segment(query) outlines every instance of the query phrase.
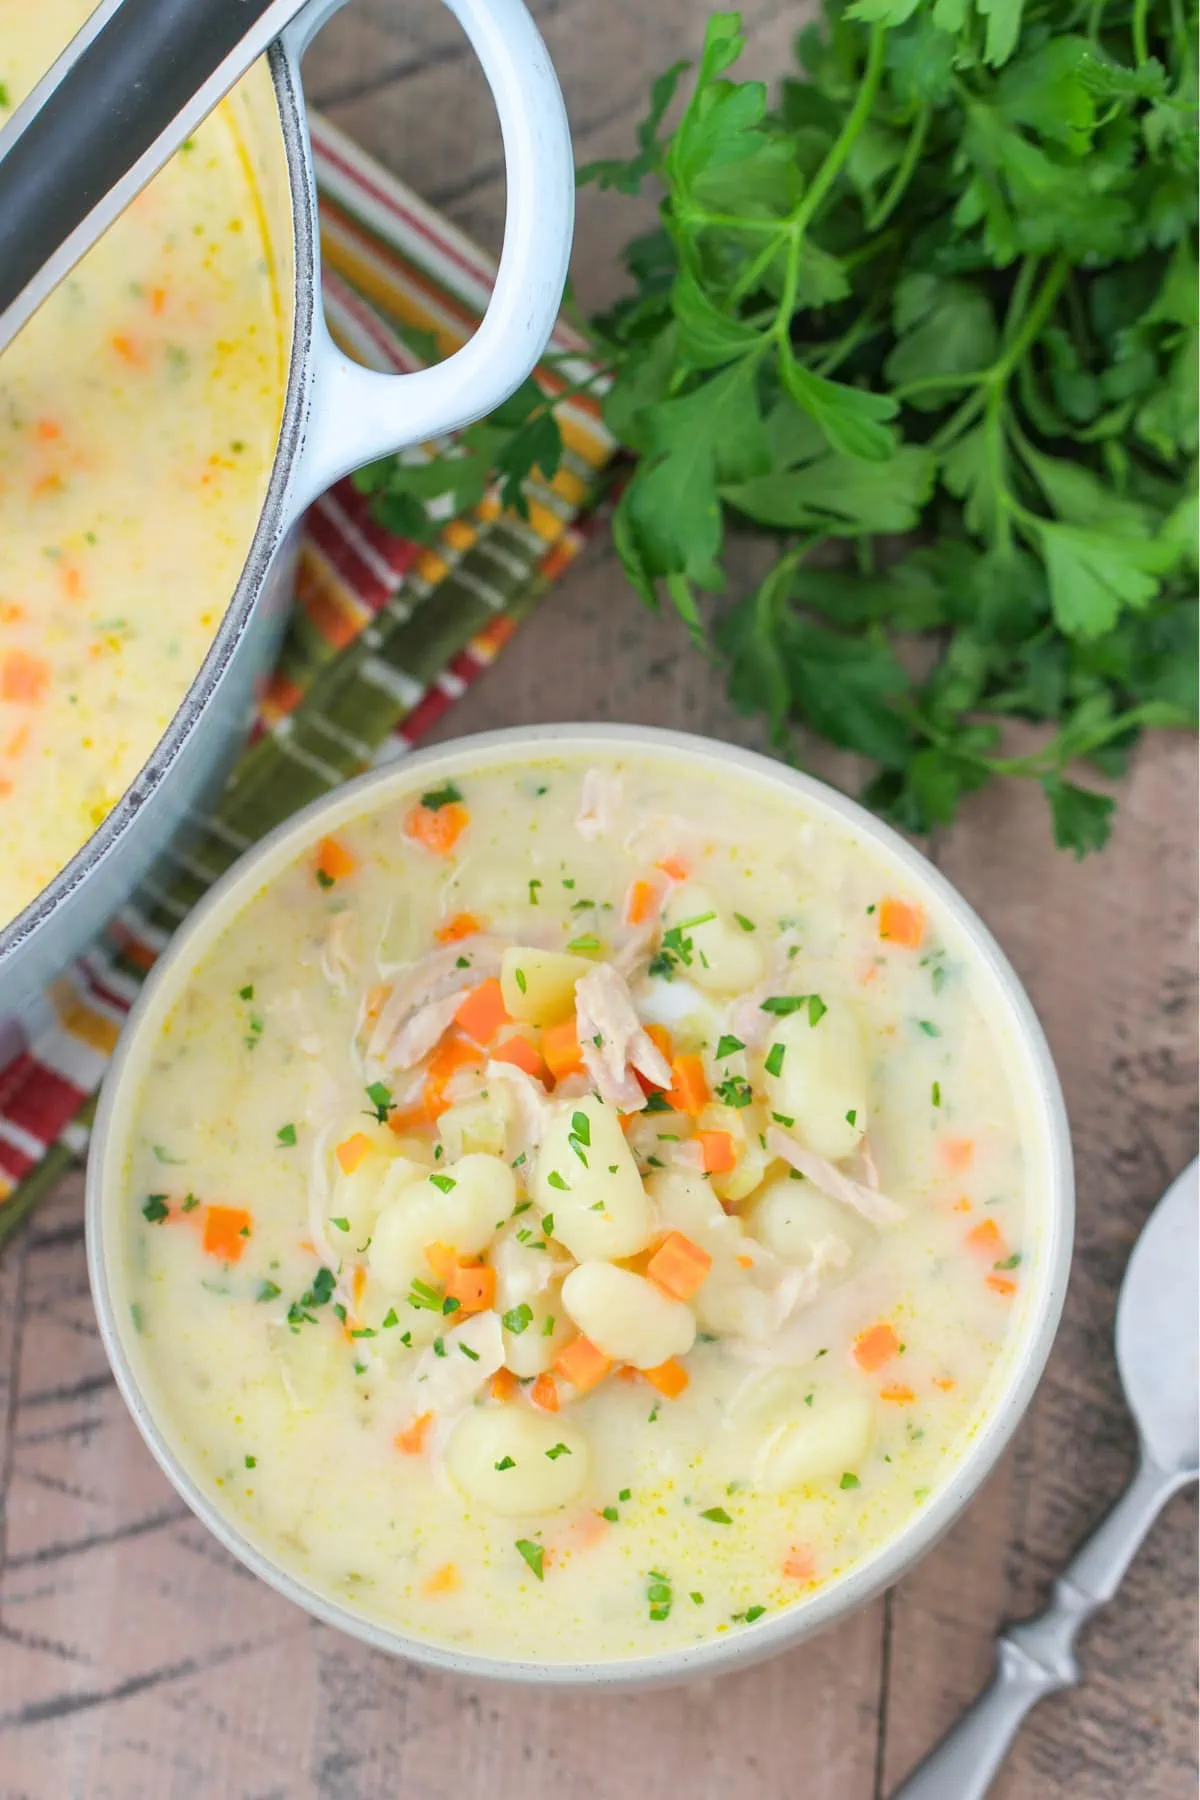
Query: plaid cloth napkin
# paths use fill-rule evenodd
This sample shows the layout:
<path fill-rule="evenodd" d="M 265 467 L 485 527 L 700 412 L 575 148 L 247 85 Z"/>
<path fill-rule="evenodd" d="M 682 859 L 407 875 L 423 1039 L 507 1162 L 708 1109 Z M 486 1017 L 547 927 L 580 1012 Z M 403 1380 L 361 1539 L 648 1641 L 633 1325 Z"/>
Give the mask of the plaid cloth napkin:
<path fill-rule="evenodd" d="M 244 850 L 293 812 L 363 769 L 399 757 L 423 735 L 488 664 L 582 545 L 581 525 L 601 491 L 613 444 L 592 404 L 575 396 L 555 408 L 564 443 L 563 463 L 552 483 L 526 483 L 527 519 L 503 508 L 494 492 L 464 516 L 447 517 L 435 545 L 419 546 L 380 528 L 348 480 L 340 483 L 311 507 L 300 557 L 292 618 L 250 742 L 198 837 L 126 908 L 101 941 L 57 981 L 26 1028 L 26 1045 L 0 1071 L 0 1246 L 85 1148 L 97 1089 L 140 981 L 190 908 Z M 320 198 L 326 311 L 334 334 L 349 353 L 377 369 L 399 372 L 421 366 L 412 344 L 433 342 L 442 358 L 467 339 L 485 308 L 495 272 L 491 260 L 324 119 L 312 117 L 312 137 Z M 550 397 L 586 370 L 581 341 L 560 322 L 551 343 L 555 364 L 536 373 Z"/>

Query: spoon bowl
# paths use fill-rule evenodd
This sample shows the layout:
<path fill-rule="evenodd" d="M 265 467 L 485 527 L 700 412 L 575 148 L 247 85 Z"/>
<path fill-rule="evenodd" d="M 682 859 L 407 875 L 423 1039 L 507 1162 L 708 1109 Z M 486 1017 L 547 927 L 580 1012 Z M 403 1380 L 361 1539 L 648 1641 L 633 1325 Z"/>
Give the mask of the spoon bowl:
<path fill-rule="evenodd" d="M 1197 1270 L 1200 1251 L 1200 1165 L 1194 1160 L 1174 1181 L 1156 1207 L 1135 1246 L 1121 1287 L 1116 1326 L 1116 1354 L 1125 1396 L 1147 1455 L 1163 1472 L 1195 1479 L 1200 1468 L 1200 1309 L 1197 1302 Z"/>

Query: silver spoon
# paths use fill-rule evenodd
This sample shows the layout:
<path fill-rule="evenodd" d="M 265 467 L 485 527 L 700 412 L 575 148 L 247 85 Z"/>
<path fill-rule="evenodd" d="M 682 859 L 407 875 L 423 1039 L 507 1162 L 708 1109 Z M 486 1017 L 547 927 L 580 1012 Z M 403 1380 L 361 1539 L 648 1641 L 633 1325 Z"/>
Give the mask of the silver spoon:
<path fill-rule="evenodd" d="M 1007 1628 L 999 1640 L 996 1673 L 989 1687 L 894 1795 L 892 1800 L 983 1800 L 1026 1713 L 1045 1695 L 1080 1682 L 1080 1671 L 1072 1649 L 1082 1624 L 1115 1594 L 1135 1554 L 1167 1499 L 1200 1474 L 1200 1311 L 1197 1294 L 1200 1187 L 1195 1160 L 1171 1184 L 1136 1242 L 1122 1285 L 1116 1323 L 1117 1359 L 1125 1396 L 1138 1430 L 1139 1462 L 1128 1489 L 1057 1580 L 1050 1606 L 1037 1618 Z"/>

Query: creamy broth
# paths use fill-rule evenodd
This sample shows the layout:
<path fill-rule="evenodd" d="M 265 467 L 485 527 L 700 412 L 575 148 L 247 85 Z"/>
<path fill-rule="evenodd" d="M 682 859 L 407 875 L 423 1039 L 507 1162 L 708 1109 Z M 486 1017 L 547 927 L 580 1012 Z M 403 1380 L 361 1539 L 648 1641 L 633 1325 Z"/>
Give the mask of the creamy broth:
<path fill-rule="evenodd" d="M 51 296 L 0 359 L 0 836 L 0 924 L 34 898 L 102 822 L 152 752 L 203 660 L 243 566 L 267 486 L 281 409 L 283 336 L 263 220 L 230 102 L 219 108 Z M 0 0 L 0 119 L 24 97 L 91 12 L 93 0 Z"/>
<path fill-rule="evenodd" d="M 149 1053 L 129 1140 L 122 1218 L 140 1375 L 194 1477 L 242 1533 L 318 1592 L 419 1638 L 503 1658 L 607 1660 L 688 1645 L 747 1628 L 814 1593 L 886 1543 L 948 1477 L 987 1413 L 1036 1249 L 1025 1103 L 1009 1072 L 1015 1063 L 955 930 L 878 851 L 798 803 L 662 755 L 586 765 L 571 755 L 469 771 L 363 816 L 303 854 L 232 919 L 177 994 Z"/>

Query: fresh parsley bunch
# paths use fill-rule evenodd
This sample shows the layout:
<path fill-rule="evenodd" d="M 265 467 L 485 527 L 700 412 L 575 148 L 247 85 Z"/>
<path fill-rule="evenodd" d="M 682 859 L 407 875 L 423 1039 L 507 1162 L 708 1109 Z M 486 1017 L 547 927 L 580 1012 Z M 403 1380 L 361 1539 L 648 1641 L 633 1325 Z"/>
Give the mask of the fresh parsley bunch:
<path fill-rule="evenodd" d="M 650 180 L 662 191 L 658 228 L 627 248 L 633 293 L 590 326 L 607 423 L 637 460 L 613 514 L 613 539 L 631 583 L 651 606 L 667 594 L 696 638 L 724 658 L 735 703 L 765 716 L 780 747 L 797 723 L 873 760 L 868 803 L 920 832 L 952 820 L 961 797 L 997 774 L 1040 780 L 1059 843 L 1081 855 L 1107 840 L 1113 802 L 1068 777 L 1080 760 L 1115 775 L 1143 729 L 1196 719 L 1197 173 L 1195 13 L 1175 0 L 826 0 L 824 23 L 799 34 L 800 76 L 786 78 L 773 107 L 763 84 L 729 78 L 743 45 L 737 13 L 712 16 L 698 67 L 679 63 L 657 79 L 633 158 L 584 168 L 579 177 L 632 194 Z M 499 470 L 511 503 L 532 470 L 553 477 L 562 445 L 548 404 L 531 384 L 432 465 L 376 464 L 358 478 L 393 525 L 419 530 L 423 502 L 438 494 L 469 505 Z M 716 604 L 729 528 L 762 533 L 776 558 L 755 592 Z M 1037 721 L 1036 750 L 1016 752 L 1005 724 Z"/>

